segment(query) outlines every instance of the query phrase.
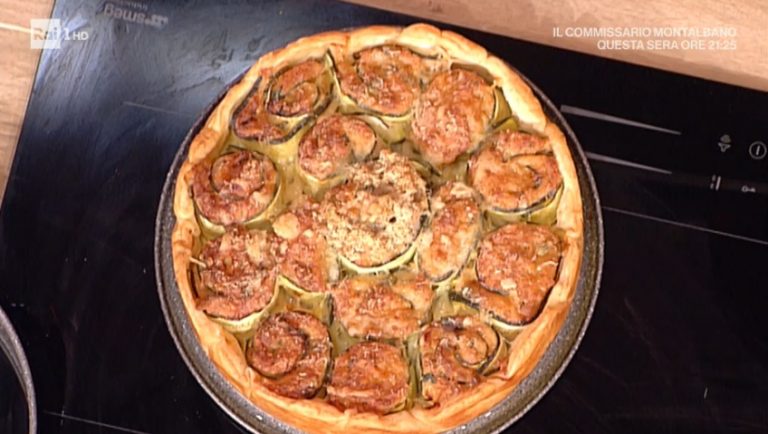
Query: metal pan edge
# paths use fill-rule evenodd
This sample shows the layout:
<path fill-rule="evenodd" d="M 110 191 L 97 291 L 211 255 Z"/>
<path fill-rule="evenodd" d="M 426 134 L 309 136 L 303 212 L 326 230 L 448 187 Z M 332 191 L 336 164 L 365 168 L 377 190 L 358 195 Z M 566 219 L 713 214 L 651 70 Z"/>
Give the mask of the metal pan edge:
<path fill-rule="evenodd" d="M 37 432 L 37 406 L 33 381 L 31 371 L 25 354 L 19 338 L 14 329 L 10 320 L 0 307 L 0 349 L 7 357 L 17 376 L 26 398 L 28 417 L 27 425 L 29 434 L 33 434 Z"/>
<path fill-rule="evenodd" d="M 602 216 L 595 182 L 585 156 L 575 135 L 563 117 L 544 93 L 522 74 L 512 68 L 525 80 L 541 103 L 548 118 L 561 128 L 566 137 L 576 169 L 583 202 L 584 243 L 576 293 L 563 324 L 532 372 L 506 397 L 490 410 L 469 422 L 448 432 L 453 433 L 498 433 L 524 416 L 552 387 L 571 361 L 586 331 L 596 304 L 603 264 L 604 237 Z M 173 212 L 173 196 L 179 168 L 186 158 L 190 143 L 227 91 L 242 78 L 242 73 L 226 88 L 195 122 L 179 148 L 165 181 L 156 216 L 154 248 L 157 287 L 163 313 L 171 335 L 184 361 L 200 385 L 225 412 L 244 427 L 253 432 L 292 433 L 301 432 L 263 411 L 235 390 L 207 357 L 199 343 L 184 306 L 174 277 L 171 249 L 171 234 L 176 221 Z"/>

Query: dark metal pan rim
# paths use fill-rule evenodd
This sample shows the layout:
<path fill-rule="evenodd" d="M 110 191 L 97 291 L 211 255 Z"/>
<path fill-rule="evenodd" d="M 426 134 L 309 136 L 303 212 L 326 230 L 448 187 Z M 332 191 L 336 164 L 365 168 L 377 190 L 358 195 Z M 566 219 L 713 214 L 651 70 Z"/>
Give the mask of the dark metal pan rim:
<path fill-rule="evenodd" d="M 0 352 L 5 354 L 15 372 L 26 399 L 28 418 L 27 422 L 28 432 L 31 434 L 37 433 L 37 407 L 33 382 L 30 368 L 25 354 L 19 338 L 4 311 L 0 307 Z"/>
<path fill-rule="evenodd" d="M 517 385 L 510 394 L 485 413 L 465 424 L 448 431 L 452 433 L 498 433 L 520 419 L 549 391 L 571 361 L 585 333 L 595 307 L 600 284 L 603 261 L 603 221 L 595 182 L 585 156 L 575 135 L 565 120 L 550 100 L 520 72 L 511 68 L 523 78 L 541 103 L 548 118 L 561 128 L 566 137 L 576 169 L 583 202 L 584 242 L 576 291 L 564 323 L 530 374 Z M 299 431 L 262 410 L 239 393 L 221 374 L 204 352 L 197 339 L 196 333 L 191 324 L 175 280 L 171 250 L 171 235 L 175 221 L 173 210 L 173 197 L 179 169 L 186 157 L 190 143 L 229 89 L 244 77 L 245 72 L 233 80 L 195 122 L 177 152 L 165 181 L 157 212 L 154 244 L 156 280 L 162 309 L 171 335 L 184 361 L 200 385 L 225 412 L 240 424 L 253 432 L 295 433 Z"/>

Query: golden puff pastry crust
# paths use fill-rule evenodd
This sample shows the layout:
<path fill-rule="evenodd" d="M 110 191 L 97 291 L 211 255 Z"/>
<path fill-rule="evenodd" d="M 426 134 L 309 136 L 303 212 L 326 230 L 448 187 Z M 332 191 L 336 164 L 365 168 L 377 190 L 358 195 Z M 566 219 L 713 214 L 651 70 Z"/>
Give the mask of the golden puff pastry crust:
<path fill-rule="evenodd" d="M 172 252 L 175 276 L 189 318 L 204 351 L 232 386 L 262 410 L 303 431 L 322 433 L 360 432 L 369 433 L 428 433 L 444 431 L 468 422 L 489 410 L 505 398 L 533 369 L 563 324 L 575 293 L 583 246 L 582 202 L 576 171 L 565 137 L 558 127 L 545 116 L 540 103 L 521 77 L 503 61 L 487 52 L 484 48 L 455 33 L 424 24 L 417 24 L 406 27 L 374 26 L 347 31 L 335 31 L 304 37 L 280 49 L 263 55 L 227 93 L 192 140 L 175 185 L 174 208 L 176 223 L 172 235 Z M 364 49 L 387 45 L 406 47 L 428 59 L 439 58 L 451 64 L 479 66 L 489 74 L 493 85 L 500 88 L 519 129 L 548 139 L 562 178 L 562 189 L 557 207 L 555 227 L 562 240 L 562 252 L 556 281 L 540 313 L 509 342 L 508 357 L 499 370 L 474 387 L 454 399 L 429 408 L 418 405 L 385 415 L 351 409 L 343 411 L 323 399 L 292 399 L 272 393 L 260 376 L 247 362 L 241 342 L 223 326 L 198 308 L 196 291 L 189 270 L 193 266 L 203 232 L 197 216 L 191 185 L 194 169 L 218 156 L 230 144 L 232 117 L 260 80 L 268 81 L 275 73 L 288 66 L 310 59 L 319 59 L 331 52 L 339 56 L 351 56 Z"/>

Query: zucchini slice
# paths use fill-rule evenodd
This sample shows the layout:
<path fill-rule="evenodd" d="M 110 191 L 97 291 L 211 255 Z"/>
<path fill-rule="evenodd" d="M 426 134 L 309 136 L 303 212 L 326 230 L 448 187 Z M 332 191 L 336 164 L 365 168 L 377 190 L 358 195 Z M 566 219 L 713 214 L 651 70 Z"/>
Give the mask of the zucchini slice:
<path fill-rule="evenodd" d="M 370 266 L 361 266 L 344 256 L 340 255 L 338 257 L 339 263 L 347 270 L 351 271 L 352 273 L 361 275 L 366 274 L 377 274 L 382 273 L 399 268 L 408 263 L 413 258 L 416 251 L 417 245 L 413 242 L 403 253 L 383 263 Z"/>
<path fill-rule="evenodd" d="M 539 203 L 525 209 L 508 211 L 491 208 L 486 209 L 486 214 L 495 226 L 501 226 L 508 223 L 519 222 L 528 222 L 543 225 L 551 225 L 555 223 L 557 219 L 557 210 L 563 190 L 562 184 L 554 193 L 544 197 Z"/>
<path fill-rule="evenodd" d="M 479 318 L 484 322 L 491 325 L 498 333 L 509 341 L 513 340 L 518 333 L 526 327 L 524 325 L 510 324 L 501 319 L 490 312 L 481 310 L 479 306 L 473 304 L 461 295 L 461 291 L 466 285 L 463 275 L 460 280 L 456 285 L 456 289 L 452 288 L 442 288 L 438 289 L 434 305 L 432 311 L 433 320 L 437 321 L 441 319 L 455 316 L 459 317 L 470 316 L 474 316 Z M 500 365 L 496 362 L 489 364 L 483 373 L 488 373 L 497 370 Z M 499 356 L 507 356 L 506 352 Z"/>
<path fill-rule="evenodd" d="M 270 316 L 261 323 L 246 346 L 245 356 L 248 365 L 261 375 L 263 384 L 272 391 L 282 396 L 297 399 L 308 399 L 314 397 L 323 386 L 331 360 L 331 343 L 326 325 L 312 315 L 305 312 L 279 312 Z"/>
<path fill-rule="evenodd" d="M 418 240 L 417 261 L 420 270 L 437 285 L 450 280 L 457 275 L 467 261 L 476 244 L 480 234 L 482 220 L 477 198 L 477 193 L 465 184 L 458 182 L 448 182 L 440 187 L 432 196 L 431 204 L 432 216 L 424 232 Z"/>
<path fill-rule="evenodd" d="M 278 139 L 267 141 L 244 140 L 234 136 L 234 140 L 238 147 L 258 152 L 263 154 L 282 166 L 286 166 L 295 159 L 298 151 L 298 145 L 305 134 L 314 123 L 314 117 L 307 116 L 302 118 L 285 136 Z"/>
<path fill-rule="evenodd" d="M 333 300 L 335 321 L 339 321 L 349 335 L 355 338 L 404 340 L 413 333 L 426 321 L 434 294 L 428 281 L 422 276 L 404 272 L 386 277 L 359 276 L 343 280 L 331 290 Z"/>
<path fill-rule="evenodd" d="M 497 130 L 506 129 L 516 129 L 517 125 L 512 115 L 511 109 L 501 87 L 496 86 L 494 89 L 494 107 L 492 116 L 491 127 Z"/>
<path fill-rule="evenodd" d="M 550 227 L 523 223 L 516 223 L 504 226 L 489 234 L 480 242 L 475 267 L 477 281 L 468 280 L 457 285 L 460 296 L 473 306 L 511 327 L 525 325 L 534 320 L 543 307 L 551 289 L 555 284 L 562 250 L 561 241 Z"/>
<path fill-rule="evenodd" d="M 415 251 L 414 243 L 428 214 L 428 202 L 425 182 L 406 158 L 388 150 L 381 150 L 378 159 L 351 166 L 347 181 L 326 193 L 321 204 L 322 219 L 326 224 L 326 237 L 331 247 L 339 257 L 343 266 L 357 273 L 370 273 L 395 268 L 409 261 Z"/>
<path fill-rule="evenodd" d="M 224 234 L 227 226 L 238 225 L 251 229 L 262 227 L 284 207 L 283 189 L 283 176 L 270 159 L 261 154 L 245 150 L 234 150 L 221 155 L 214 161 L 200 164 L 194 169 L 191 190 L 198 222 L 204 234 L 210 238 Z"/>
<path fill-rule="evenodd" d="M 208 315 L 213 320 L 223 325 L 227 330 L 238 333 L 250 330 L 274 304 L 277 298 L 276 281 L 275 243 L 273 235 L 265 231 L 248 231 L 240 226 L 227 231 L 220 237 L 207 242 L 202 249 L 197 270 L 195 281 L 198 295 L 197 307 Z"/>
<path fill-rule="evenodd" d="M 371 126 L 379 137 L 386 143 L 390 144 L 399 142 L 405 139 L 407 135 L 409 117 L 397 118 L 387 118 L 371 114 L 359 114 L 356 116 L 363 120 Z"/>
<path fill-rule="evenodd" d="M 483 380 L 483 376 L 497 369 L 506 355 L 506 342 L 494 329 L 475 316 L 457 316 L 443 318 L 424 327 L 419 338 L 419 354 L 422 400 L 433 405 L 448 401 L 464 391 L 474 388 Z"/>
<path fill-rule="evenodd" d="M 516 120 L 512 117 L 505 118 L 507 119 L 502 120 L 494 126 L 493 132 L 510 131 L 514 131 L 519 129 L 519 126 Z"/>
<path fill-rule="evenodd" d="M 365 49 L 353 54 L 351 59 L 335 59 L 336 78 L 340 95 L 341 104 L 344 109 L 377 115 L 388 121 L 402 120 L 407 117 L 419 94 L 422 75 L 426 72 L 423 57 L 404 47 L 393 45 L 383 45 Z"/>
<path fill-rule="evenodd" d="M 265 311 L 259 311 L 261 312 L 256 312 L 241 319 L 237 320 L 231 320 L 210 315 L 209 316 L 213 321 L 221 325 L 226 330 L 232 333 L 245 333 L 254 328 L 260 321 L 264 317 Z"/>
<path fill-rule="evenodd" d="M 311 59 L 285 67 L 272 76 L 266 90 L 266 112 L 281 119 L 293 119 L 300 116 L 317 115 L 324 111 L 332 99 L 334 81 L 330 55 L 326 54 L 322 59 Z"/>
<path fill-rule="evenodd" d="M 376 143 L 376 135 L 368 123 L 356 117 L 336 114 L 321 118 L 303 137 L 299 145 L 298 156 L 296 163 L 296 170 L 310 194 L 315 196 L 343 181 L 345 172 L 349 164 L 353 161 L 361 161 L 371 153 Z"/>
<path fill-rule="evenodd" d="M 412 115 L 412 108 L 421 91 L 422 85 L 428 82 L 433 74 L 443 66 L 440 59 L 422 55 L 402 46 L 390 45 L 383 45 L 365 49 L 353 54 L 349 59 L 334 59 L 337 96 L 340 112 L 359 115 L 369 123 L 386 143 L 397 143 L 406 137 Z"/>
<path fill-rule="evenodd" d="M 327 390 L 329 402 L 341 410 L 354 409 L 358 411 L 375 413 L 383 415 L 404 409 L 407 405 L 410 389 L 410 372 L 405 354 L 403 349 L 384 343 L 371 341 L 354 344 L 336 358 Z"/>
<path fill-rule="evenodd" d="M 451 293 L 450 298 L 455 305 L 462 305 L 469 309 L 474 310 L 497 330 L 503 336 L 509 339 L 513 339 L 516 334 L 523 330 L 528 323 L 521 320 L 513 300 L 508 296 L 491 291 L 483 287 L 475 281 L 470 281 L 457 286 L 456 292 Z"/>
<path fill-rule="evenodd" d="M 276 218 L 272 224 L 272 229 L 276 235 L 278 268 L 285 286 L 298 292 L 320 294 L 327 292 L 329 281 L 336 281 L 339 273 L 337 264 L 328 248 L 321 231 L 321 226 L 314 217 L 317 213 L 317 203 L 307 203 L 301 207 L 282 214 Z"/>
<path fill-rule="evenodd" d="M 553 223 L 563 183 L 556 158 L 551 152 L 551 147 L 545 138 L 510 129 L 499 131 L 490 137 L 485 147 L 472 158 L 469 165 L 468 178 L 471 185 L 482 195 L 486 209 L 496 222 L 527 220 L 542 223 Z"/>
<path fill-rule="evenodd" d="M 283 310 L 298 311 L 309 313 L 321 320 L 323 323 L 330 324 L 332 319 L 331 311 L 330 298 L 329 293 L 322 293 L 310 292 L 299 286 L 284 276 L 280 275 L 277 280 L 278 290 L 283 291 L 284 297 L 275 304 L 272 310 L 277 311 Z"/>
<path fill-rule="evenodd" d="M 242 147 L 259 151 L 282 163 L 290 160 L 295 157 L 299 141 L 317 117 L 329 107 L 333 99 L 334 77 L 330 55 L 326 55 L 319 59 L 311 59 L 282 68 L 267 82 L 259 79 L 252 90 L 235 112 L 232 119 L 232 131 Z"/>
<path fill-rule="evenodd" d="M 492 124 L 495 101 L 494 88 L 482 77 L 475 72 L 461 68 L 443 72 L 435 76 L 419 99 L 416 106 L 411 124 L 411 135 L 417 148 L 427 163 L 438 169 L 455 161 L 461 156 L 475 150 Z"/>

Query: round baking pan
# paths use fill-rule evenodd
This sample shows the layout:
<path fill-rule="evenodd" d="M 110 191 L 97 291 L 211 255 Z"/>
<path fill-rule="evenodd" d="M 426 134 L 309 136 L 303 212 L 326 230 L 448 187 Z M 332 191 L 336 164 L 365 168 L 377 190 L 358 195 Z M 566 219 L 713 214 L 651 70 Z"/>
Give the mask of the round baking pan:
<path fill-rule="evenodd" d="M 603 232 L 602 219 L 596 187 L 585 156 L 574 133 L 549 99 L 525 77 L 515 70 L 526 81 L 540 101 L 548 118 L 558 125 L 565 135 L 576 167 L 583 204 L 584 240 L 582 259 L 575 296 L 563 325 L 532 372 L 503 400 L 486 413 L 461 426 L 455 428 L 449 433 L 495 433 L 514 423 L 542 398 L 562 373 L 573 356 L 586 330 L 596 302 L 603 262 Z M 171 248 L 171 236 L 175 223 L 173 203 L 176 181 L 180 167 L 186 159 L 190 143 L 229 88 L 241 80 L 238 76 L 197 120 L 183 142 L 176 155 L 166 179 L 158 209 L 155 238 L 155 267 L 159 296 L 167 325 L 181 355 L 196 379 L 218 405 L 234 419 L 252 432 L 279 433 L 296 433 L 301 431 L 275 418 L 241 395 L 221 374 L 204 352 L 197 339 L 196 333 L 191 324 L 175 280 Z"/>
<path fill-rule="evenodd" d="M 35 394 L 30 370 L 22 347 L 18 337 L 14 330 L 10 321 L 2 309 L 0 309 L 0 432 L 7 433 L 22 433 L 27 432 L 32 434 L 37 432 L 37 416 Z"/>

